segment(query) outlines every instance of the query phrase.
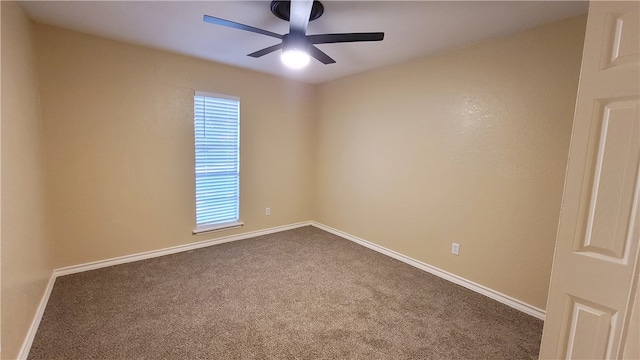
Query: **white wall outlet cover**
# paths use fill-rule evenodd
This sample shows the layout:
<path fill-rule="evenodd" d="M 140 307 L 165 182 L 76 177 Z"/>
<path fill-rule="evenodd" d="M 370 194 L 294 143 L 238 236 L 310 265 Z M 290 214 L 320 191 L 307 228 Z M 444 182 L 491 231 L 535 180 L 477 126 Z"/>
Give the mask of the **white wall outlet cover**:
<path fill-rule="evenodd" d="M 451 252 L 456 255 L 459 255 L 460 245 L 457 243 L 453 243 L 452 245 Z"/>

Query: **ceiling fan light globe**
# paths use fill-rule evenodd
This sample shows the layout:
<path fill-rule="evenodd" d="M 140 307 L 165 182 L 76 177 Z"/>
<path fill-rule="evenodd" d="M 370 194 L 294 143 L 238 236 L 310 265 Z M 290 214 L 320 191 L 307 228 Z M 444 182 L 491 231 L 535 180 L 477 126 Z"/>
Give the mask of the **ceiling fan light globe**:
<path fill-rule="evenodd" d="M 300 69 L 305 67 L 309 64 L 310 60 L 310 56 L 305 52 L 301 50 L 296 49 L 287 50 L 283 51 L 280 58 L 283 63 L 288 67 L 294 69 Z"/>

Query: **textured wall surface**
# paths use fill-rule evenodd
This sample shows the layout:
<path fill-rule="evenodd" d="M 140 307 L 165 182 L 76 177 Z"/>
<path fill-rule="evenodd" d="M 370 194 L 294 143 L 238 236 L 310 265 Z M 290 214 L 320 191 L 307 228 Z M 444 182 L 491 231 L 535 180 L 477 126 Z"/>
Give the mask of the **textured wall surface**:
<path fill-rule="evenodd" d="M 16 3 L 1 1 L 2 49 L 1 67 L 2 79 L 2 109 L 1 116 L 2 138 L 1 159 L 2 175 L 1 186 L 2 196 L 1 245 L 2 249 L 1 268 L 1 323 L 2 359 L 16 358 L 43 294 L 53 267 L 50 262 L 51 246 L 46 220 L 45 181 L 40 109 L 35 55 L 30 22 L 26 14 Z"/>
<path fill-rule="evenodd" d="M 309 220 L 311 213 L 311 156 L 313 87 L 258 73 L 86 35 L 43 25 L 35 25 L 37 43 L 48 175 L 53 209 L 53 236 L 56 248 L 56 267 L 71 265 L 178 245 L 243 232 Z M 238 96 L 241 100 L 241 201 L 240 218 L 246 223 L 243 228 L 195 236 L 190 233 L 195 225 L 193 105 L 194 90 Z M 265 216 L 265 207 L 271 207 L 271 216 Z"/>
<path fill-rule="evenodd" d="M 409 256 L 543 309 L 546 301 L 579 74 L 586 16 L 547 25 L 506 38 L 489 41 L 439 56 L 329 82 L 319 86 L 317 137 L 317 186 L 315 220 Z M 460 256 L 451 255 L 452 242 L 461 243 Z"/>

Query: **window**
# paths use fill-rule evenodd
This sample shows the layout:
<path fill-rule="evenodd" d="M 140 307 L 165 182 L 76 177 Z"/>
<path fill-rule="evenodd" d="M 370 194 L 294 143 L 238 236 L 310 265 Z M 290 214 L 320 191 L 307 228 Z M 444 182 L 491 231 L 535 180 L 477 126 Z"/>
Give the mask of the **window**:
<path fill-rule="evenodd" d="M 239 111 L 240 103 L 238 98 L 226 96 L 196 92 L 194 98 L 195 162 L 196 227 L 193 234 L 244 225 L 239 221 Z"/>

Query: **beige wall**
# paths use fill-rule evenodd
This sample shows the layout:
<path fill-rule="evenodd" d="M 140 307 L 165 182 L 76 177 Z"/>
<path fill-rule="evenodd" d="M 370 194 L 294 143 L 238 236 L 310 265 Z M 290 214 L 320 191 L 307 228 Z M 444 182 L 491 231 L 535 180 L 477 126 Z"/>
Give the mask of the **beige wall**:
<path fill-rule="evenodd" d="M 1 152 L 2 179 L 1 184 L 2 197 L 1 210 L 2 214 L 1 225 L 1 323 L 2 358 L 16 358 L 43 294 L 53 267 L 50 262 L 50 239 L 46 226 L 45 183 L 40 109 L 34 48 L 30 23 L 24 11 L 16 3 L 1 1 L 1 23 L 2 31 L 1 51 L 2 97 L 1 125 L 2 129 Z"/>
<path fill-rule="evenodd" d="M 2 239 L 1 235 L 2 231 L 2 222 L 1 205 L 0 207 L 0 359 L 2 359 L 2 352 L 1 348 L 2 342 L 2 338 L 1 334 L 2 324 L 1 308 L 2 304 L 2 275 L 1 267 L 2 261 L 2 251 L 1 253 L 2 245 Z M 1 168 L 2 170 L 1 161 L 1 135 L 2 101 L 2 91 L 0 85 L 0 205 L 1 203 L 1 198 L 2 188 L 1 183 L 2 175 Z M 0 3 L 0 40 L 2 36 L 2 7 Z M 0 46 L 0 80 L 2 77 L 1 65 L 2 61 L 2 46 Z"/>
<path fill-rule="evenodd" d="M 49 181 L 54 209 L 52 216 L 56 267 L 83 263 L 308 220 L 311 214 L 311 156 L 313 87 L 267 75 L 42 25 L 35 24 L 39 69 Z M 195 236 L 190 233 L 195 226 L 193 118 L 193 90 L 240 96 L 241 100 L 241 220 L 245 222 L 244 228 Z M 265 207 L 271 207 L 271 216 L 265 216 Z"/>
<path fill-rule="evenodd" d="M 337 80 L 318 86 L 319 122 L 317 126 L 317 191 L 313 218 L 317 221 L 373 242 L 541 308 L 545 308 L 579 73 L 586 16 L 551 24 L 506 38 L 489 41 L 439 56 Z M 451 242 L 461 243 L 460 256 L 451 255 Z"/>

